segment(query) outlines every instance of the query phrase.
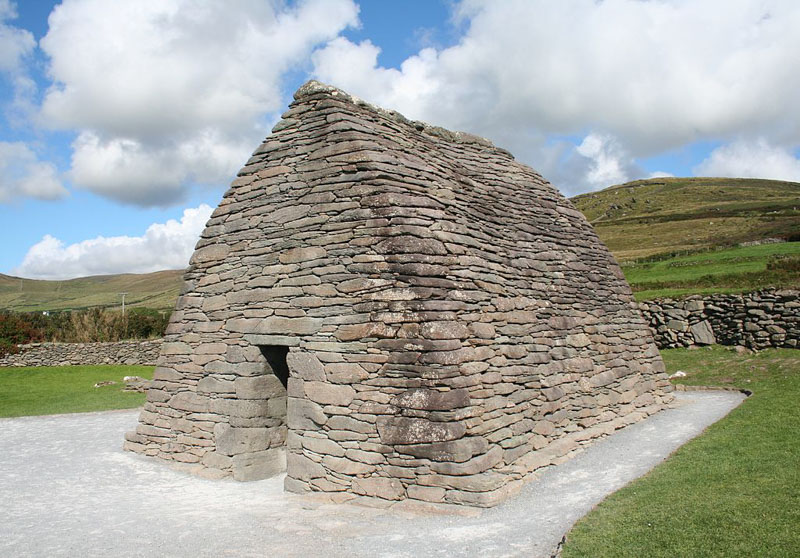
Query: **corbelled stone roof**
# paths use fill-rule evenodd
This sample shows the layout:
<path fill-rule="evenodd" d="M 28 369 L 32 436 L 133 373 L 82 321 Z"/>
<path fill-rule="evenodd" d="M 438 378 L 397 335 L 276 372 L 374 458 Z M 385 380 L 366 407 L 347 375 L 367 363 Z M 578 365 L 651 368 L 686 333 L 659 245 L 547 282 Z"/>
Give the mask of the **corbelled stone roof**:
<path fill-rule="evenodd" d="M 662 362 L 620 270 L 581 213 L 540 175 L 482 138 L 408 120 L 397 113 L 372 106 L 332 87 L 311 81 L 299 89 L 290 108 L 240 172 L 207 225 L 192 260 L 137 432 L 128 435 L 127 448 L 182 463 L 205 475 L 252 479 L 287 470 L 286 489 L 490 506 L 505 497 L 533 470 L 557 461 L 591 439 L 659 410 L 670 398 Z"/>

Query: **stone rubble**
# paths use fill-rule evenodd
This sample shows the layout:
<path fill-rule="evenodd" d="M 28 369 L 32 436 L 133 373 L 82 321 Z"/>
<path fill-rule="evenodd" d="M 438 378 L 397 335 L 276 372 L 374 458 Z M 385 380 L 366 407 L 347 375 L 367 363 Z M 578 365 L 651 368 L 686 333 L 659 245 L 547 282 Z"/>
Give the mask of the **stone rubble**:
<path fill-rule="evenodd" d="M 591 441 L 663 409 L 673 398 L 661 358 L 618 265 L 580 212 L 536 172 L 482 138 L 410 121 L 395 112 L 373 107 L 334 88 L 310 81 L 297 92 L 290 108 L 240 172 L 209 221 L 194 254 L 166 336 L 138 428 L 126 435 L 125 449 L 182 464 L 188 470 L 210 478 L 260 479 L 287 470 L 286 490 L 485 506 L 495 505 L 514 492 L 532 471 L 563 461 Z"/>

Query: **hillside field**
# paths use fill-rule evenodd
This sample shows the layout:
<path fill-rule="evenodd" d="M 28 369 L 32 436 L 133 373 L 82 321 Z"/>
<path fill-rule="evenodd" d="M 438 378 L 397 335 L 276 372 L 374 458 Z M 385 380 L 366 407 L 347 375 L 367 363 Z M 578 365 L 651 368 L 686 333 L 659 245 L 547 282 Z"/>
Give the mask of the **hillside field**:
<path fill-rule="evenodd" d="M 800 284 L 800 242 L 783 243 L 713 250 L 648 262 L 622 262 L 622 269 L 638 300 L 668 297 L 677 297 L 693 294 L 730 293 L 748 292 L 769 286 L 780 288 L 797 288 Z"/>
<path fill-rule="evenodd" d="M 620 262 L 667 254 L 675 254 L 735 246 L 740 243 L 771 238 L 800 240 L 800 183 L 755 179 L 703 178 L 658 178 L 632 182 L 577 196 L 570 200 L 587 216 L 601 238 Z"/>
<path fill-rule="evenodd" d="M 17 311 L 74 310 L 98 306 L 121 307 L 121 293 L 126 291 L 125 306 L 164 309 L 173 309 L 182 284 L 183 270 L 168 270 L 145 274 L 130 274 L 95 276 L 59 281 L 53 281 L 24 279 L 0 274 L 0 308 Z"/>

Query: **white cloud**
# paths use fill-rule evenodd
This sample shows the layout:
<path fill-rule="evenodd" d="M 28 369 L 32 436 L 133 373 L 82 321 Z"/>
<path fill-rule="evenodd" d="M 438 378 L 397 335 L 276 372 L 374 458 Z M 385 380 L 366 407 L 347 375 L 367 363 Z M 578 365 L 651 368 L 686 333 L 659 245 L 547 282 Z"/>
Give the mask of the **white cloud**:
<path fill-rule="evenodd" d="M 740 140 L 720 147 L 711 152 L 709 156 L 693 170 L 696 176 L 747 177 L 783 180 L 800 182 L 800 160 L 788 149 L 784 147 L 771 145 L 764 138 L 753 141 Z"/>
<path fill-rule="evenodd" d="M 93 275 L 124 273 L 145 273 L 167 269 L 180 269 L 187 266 L 195 245 L 212 212 L 212 208 L 204 204 L 198 207 L 184 210 L 180 221 L 169 220 L 165 223 L 157 223 L 150 225 L 142 236 L 99 237 L 68 245 L 50 235 L 46 235 L 41 241 L 30 248 L 24 258 L 22 264 L 10 273 L 14 275 L 30 278 L 49 279 L 62 279 Z"/>
<path fill-rule="evenodd" d="M 800 72 L 796 72 L 800 42 L 800 4 L 794 0 L 720 0 L 700 2 L 685 0 L 640 1 L 624 0 L 554 2 L 549 0 L 465 0 L 456 6 L 456 14 L 467 30 L 456 45 L 442 49 L 426 48 L 406 60 L 398 71 L 377 66 L 377 48 L 369 42 L 355 44 L 340 37 L 313 55 L 315 75 L 373 102 L 399 110 L 407 116 L 480 134 L 513 151 L 520 159 L 541 169 L 540 158 L 548 155 L 544 140 L 551 134 L 569 136 L 589 131 L 613 137 L 632 158 L 644 157 L 700 139 L 763 135 L 785 143 L 800 143 L 800 102 Z M 597 162 L 595 179 L 612 168 Z"/>
<path fill-rule="evenodd" d="M 15 4 L 7 0 L 0 0 L 0 71 L 14 73 L 20 71 L 22 60 L 32 52 L 36 45 L 33 35 L 28 31 L 5 24 L 6 20 L 14 20 L 17 16 Z"/>
<path fill-rule="evenodd" d="M 607 135 L 592 133 L 585 137 L 583 141 L 574 151 L 591 161 L 586 176 L 587 182 L 595 187 L 601 188 L 625 182 L 630 180 L 634 166 L 631 158 L 622 148 L 615 139 Z"/>
<path fill-rule="evenodd" d="M 226 183 L 265 134 L 272 114 L 283 108 L 282 83 L 284 74 L 303 66 L 314 47 L 333 38 L 347 26 L 357 24 L 358 7 L 350 0 L 304 0 L 288 6 L 282 1 L 240 0 L 233 2 L 198 2 L 191 0 L 151 1 L 66 0 L 50 15 L 48 32 L 40 46 L 50 58 L 48 72 L 55 83 L 45 95 L 40 118 L 50 126 L 80 131 L 74 143 L 71 176 L 75 183 L 99 194 L 125 202 L 143 205 L 164 205 L 178 201 L 192 183 Z"/>
<path fill-rule="evenodd" d="M 10 202 L 23 197 L 28 197 L 45 200 L 57 199 L 67 195 L 67 191 L 61 183 L 55 166 L 48 162 L 39 160 L 33 150 L 23 142 L 0 142 L 0 203 Z"/>

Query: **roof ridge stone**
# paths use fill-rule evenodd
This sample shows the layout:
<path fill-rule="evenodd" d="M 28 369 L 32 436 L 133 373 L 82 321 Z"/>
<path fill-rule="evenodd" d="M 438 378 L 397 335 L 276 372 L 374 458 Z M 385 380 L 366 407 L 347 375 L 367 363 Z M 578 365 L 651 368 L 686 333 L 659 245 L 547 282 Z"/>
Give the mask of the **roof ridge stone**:
<path fill-rule="evenodd" d="M 474 134 L 458 131 L 453 131 L 418 120 L 412 120 L 397 111 L 386 109 L 368 102 L 337 87 L 311 79 L 304 84 L 294 93 L 294 100 L 299 101 L 313 95 L 326 95 L 337 99 L 366 109 L 381 115 L 396 122 L 413 128 L 420 132 L 454 143 L 469 144 L 476 144 L 499 151 L 513 158 L 513 154 L 502 148 L 495 146 L 490 140 Z"/>

